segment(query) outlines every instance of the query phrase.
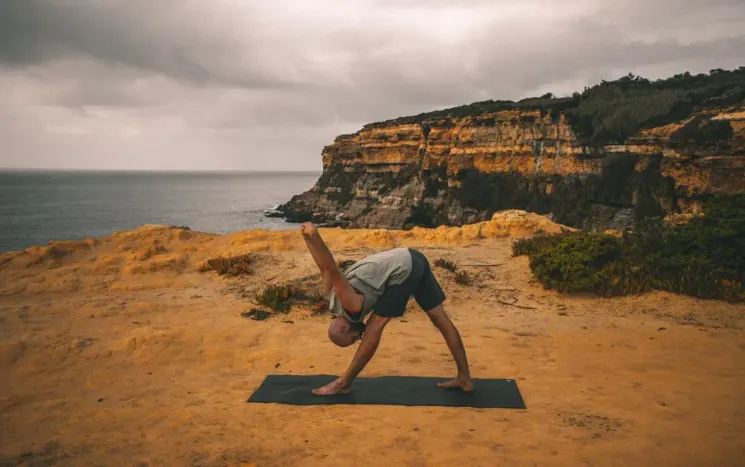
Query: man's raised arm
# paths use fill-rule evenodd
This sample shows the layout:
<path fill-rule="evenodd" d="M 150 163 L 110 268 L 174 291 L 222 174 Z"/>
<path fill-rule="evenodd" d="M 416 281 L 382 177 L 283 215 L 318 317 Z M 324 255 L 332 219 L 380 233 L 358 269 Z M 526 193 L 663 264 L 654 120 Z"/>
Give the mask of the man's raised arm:
<path fill-rule="evenodd" d="M 318 251 L 313 239 L 316 236 L 323 242 L 316 228 L 312 223 L 308 222 L 302 224 L 300 231 L 308 249 L 315 262 L 321 271 L 322 273 L 327 270 L 326 263 L 321 256 L 321 253 Z M 333 263 L 333 256 L 332 258 L 331 257 Z"/>
<path fill-rule="evenodd" d="M 331 253 L 314 225 L 308 222 L 303 224 L 301 228 L 301 232 L 308 248 L 316 263 L 324 277 L 324 283 L 325 287 L 329 288 L 329 282 L 333 287 L 340 302 L 344 309 L 349 312 L 356 313 L 362 310 L 363 299 L 349 283 L 346 278 L 342 275 Z"/>

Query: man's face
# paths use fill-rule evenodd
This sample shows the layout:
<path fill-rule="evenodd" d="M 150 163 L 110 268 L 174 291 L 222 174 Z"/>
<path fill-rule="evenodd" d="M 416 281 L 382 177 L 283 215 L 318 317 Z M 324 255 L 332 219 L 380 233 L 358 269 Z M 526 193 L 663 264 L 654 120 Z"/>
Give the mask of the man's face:
<path fill-rule="evenodd" d="M 361 339 L 361 332 L 359 331 L 352 330 L 350 321 L 344 318 L 335 317 L 332 321 L 329 327 L 328 332 L 329 339 L 338 346 L 345 347 L 351 345 Z"/>

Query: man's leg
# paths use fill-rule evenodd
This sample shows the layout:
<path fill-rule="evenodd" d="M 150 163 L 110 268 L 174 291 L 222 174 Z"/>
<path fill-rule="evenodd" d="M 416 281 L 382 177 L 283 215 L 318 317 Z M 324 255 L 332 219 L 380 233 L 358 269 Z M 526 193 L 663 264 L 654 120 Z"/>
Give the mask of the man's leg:
<path fill-rule="evenodd" d="M 454 379 L 445 383 L 438 384 L 439 387 L 448 388 L 458 388 L 464 391 L 468 392 L 473 390 L 473 386 L 465 349 L 461 338 L 459 332 L 445 312 L 443 305 L 439 305 L 433 309 L 426 312 L 432 322 L 442 334 L 455 360 L 457 367 L 457 377 Z"/>

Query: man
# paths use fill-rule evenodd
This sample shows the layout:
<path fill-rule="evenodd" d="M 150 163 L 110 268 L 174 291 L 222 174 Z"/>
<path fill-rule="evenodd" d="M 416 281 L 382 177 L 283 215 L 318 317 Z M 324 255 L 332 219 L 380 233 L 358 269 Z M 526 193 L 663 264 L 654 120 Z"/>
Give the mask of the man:
<path fill-rule="evenodd" d="M 318 395 L 348 394 L 352 382 L 372 358 L 379 344 L 383 330 L 391 319 L 402 316 L 409 298 L 413 296 L 443 336 L 455 360 L 458 374 L 454 380 L 438 384 L 439 387 L 459 389 L 468 392 L 474 390 L 465 350 L 458 331 L 443 309 L 445 295 L 433 274 L 425 256 L 413 249 L 399 248 L 370 256 L 350 266 L 343 275 L 315 226 L 311 223 L 303 223 L 301 233 L 311 254 L 322 273 L 325 291 L 332 293 L 330 307 L 336 316 L 331 322 L 328 332 L 329 339 L 338 346 L 345 347 L 362 340 L 349 367 L 340 378 L 312 392 Z M 369 315 L 366 325 L 363 319 Z"/>

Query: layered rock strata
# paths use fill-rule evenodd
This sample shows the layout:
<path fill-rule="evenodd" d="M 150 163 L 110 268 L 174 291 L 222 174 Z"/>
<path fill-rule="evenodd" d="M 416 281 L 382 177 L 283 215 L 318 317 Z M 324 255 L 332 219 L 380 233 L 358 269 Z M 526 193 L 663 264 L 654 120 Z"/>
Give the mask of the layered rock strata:
<path fill-rule="evenodd" d="M 545 215 L 560 223 L 577 227 L 589 224 L 604 228 L 621 229 L 637 216 L 696 212 L 707 195 L 745 192 L 745 104 L 702 108 L 681 121 L 640 130 L 621 144 L 588 144 L 579 137 L 565 115 L 532 110 L 507 110 L 456 118 L 436 118 L 415 123 L 399 121 L 367 125 L 355 134 L 340 136 L 322 150 L 323 173 L 313 188 L 278 208 L 288 221 L 312 221 L 352 227 L 410 228 L 414 226 L 459 225 L 488 220 L 496 212 L 508 209 L 522 209 Z M 715 128 L 726 139 L 687 138 L 686 134 L 701 134 L 708 128 Z"/>

